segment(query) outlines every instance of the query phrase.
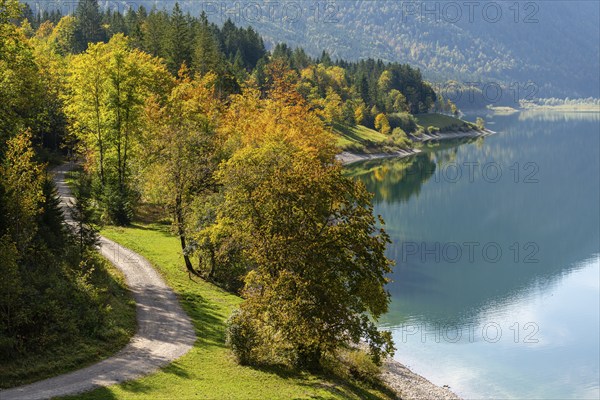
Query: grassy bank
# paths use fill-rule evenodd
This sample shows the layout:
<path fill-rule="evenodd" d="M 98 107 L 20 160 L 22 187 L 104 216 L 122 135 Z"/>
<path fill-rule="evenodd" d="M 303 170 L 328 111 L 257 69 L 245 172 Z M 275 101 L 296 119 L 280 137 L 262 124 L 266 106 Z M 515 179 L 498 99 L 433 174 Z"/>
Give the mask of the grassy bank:
<path fill-rule="evenodd" d="M 337 143 L 338 147 L 344 151 L 366 152 L 370 149 L 379 149 L 388 136 L 362 125 L 352 126 L 337 125 L 334 127 L 334 131 L 338 136 Z"/>
<path fill-rule="evenodd" d="M 390 135 L 385 135 L 377 131 L 361 125 L 353 126 L 348 126 L 337 124 L 334 127 L 334 132 L 337 136 L 337 145 L 341 151 L 347 151 L 353 153 L 390 153 L 402 149 L 406 149 L 406 146 L 395 146 Z M 466 131 L 477 130 L 475 124 L 453 117 L 441 114 L 433 113 L 421 114 L 414 116 L 420 132 L 427 130 L 438 133 Z"/>
<path fill-rule="evenodd" d="M 233 399 L 266 398 L 270 399 L 315 398 L 327 399 L 336 398 L 370 398 L 374 399 L 387 398 L 386 394 L 355 382 L 344 381 L 331 377 L 319 376 L 276 368 L 257 369 L 238 365 L 225 345 L 225 323 L 232 310 L 240 303 L 241 299 L 201 280 L 191 281 L 183 267 L 178 240 L 169 233 L 168 226 L 156 224 L 142 224 L 127 228 L 108 227 L 102 231 L 103 235 L 141 254 L 150 261 L 179 296 L 182 306 L 192 319 L 198 338 L 193 349 L 183 357 L 156 373 L 144 378 L 119 385 L 99 389 L 75 398 L 93 399 L 130 398 L 179 399 L 198 398 Z"/>
<path fill-rule="evenodd" d="M 0 365 L 0 388 L 7 388 L 29 383 L 61 374 L 87 366 L 110 356 L 117 352 L 128 343 L 136 328 L 135 304 L 120 272 L 100 256 L 96 254 L 93 261 L 95 267 L 90 277 L 89 283 L 100 290 L 96 291 L 97 301 L 107 309 L 106 318 L 101 326 L 96 327 L 93 337 L 81 335 L 62 340 L 60 345 L 49 346 L 40 351 L 20 355 L 9 361 L 3 361 Z"/>
<path fill-rule="evenodd" d="M 419 114 L 414 116 L 418 124 L 424 128 L 433 127 L 439 129 L 440 133 L 448 132 L 477 129 L 475 125 L 466 121 L 450 116 L 442 114 L 433 113 L 429 114 Z"/>

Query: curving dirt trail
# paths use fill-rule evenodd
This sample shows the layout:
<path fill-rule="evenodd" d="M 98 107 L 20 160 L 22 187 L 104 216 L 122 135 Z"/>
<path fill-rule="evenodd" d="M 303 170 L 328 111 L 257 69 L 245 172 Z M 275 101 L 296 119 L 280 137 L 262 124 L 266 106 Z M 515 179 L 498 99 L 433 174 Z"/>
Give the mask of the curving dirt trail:
<path fill-rule="evenodd" d="M 0 400 L 8 400 L 42 399 L 75 394 L 141 377 L 150 373 L 184 355 L 193 347 L 196 337 L 191 321 L 180 305 L 176 296 L 146 259 L 136 253 L 102 237 L 99 248 L 100 253 L 124 273 L 126 282 L 136 301 L 137 331 L 128 345 L 112 357 L 82 369 L 27 385 L 0 391 Z M 74 200 L 68 187 L 65 182 L 65 173 L 73 167 L 67 164 L 54 169 L 54 180 L 58 190 L 67 223 L 72 223 L 68 207 Z"/>

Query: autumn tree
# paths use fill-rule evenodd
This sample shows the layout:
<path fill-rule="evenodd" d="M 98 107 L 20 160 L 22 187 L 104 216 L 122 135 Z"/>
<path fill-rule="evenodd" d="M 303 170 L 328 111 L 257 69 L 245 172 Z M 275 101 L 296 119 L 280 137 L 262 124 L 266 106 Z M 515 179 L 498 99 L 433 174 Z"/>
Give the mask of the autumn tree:
<path fill-rule="evenodd" d="M 360 102 L 356 107 L 354 111 L 354 118 L 356 125 L 360 125 L 364 123 L 366 117 L 365 112 L 366 114 L 366 108 L 364 104 L 365 103 Z"/>
<path fill-rule="evenodd" d="M 377 331 L 372 319 L 387 311 L 389 296 L 384 288 L 386 274 L 390 272 L 390 263 L 383 254 L 388 236 L 375 226 L 376 220 L 372 213 L 371 197 L 362 184 L 343 175 L 341 165 L 334 160 L 335 151 L 332 139 L 319 119 L 293 89 L 294 77 L 279 64 L 270 67 L 272 84 L 268 100 L 252 100 L 254 118 L 248 122 L 242 113 L 231 114 L 233 127 L 240 125 L 238 148 L 227 162 L 222 164 L 217 174 L 217 180 L 223 187 L 224 202 L 217 214 L 216 225 L 235 226 L 236 237 L 244 244 L 243 254 L 252 269 L 245 277 L 243 293 L 246 300 L 230 320 L 228 340 L 241 362 L 272 361 L 290 361 L 302 367 L 317 368 L 323 355 L 349 343 L 358 343 L 363 337 L 368 341 L 375 359 L 393 351 L 390 333 Z M 238 111 L 241 104 L 233 104 L 233 110 Z"/>
<path fill-rule="evenodd" d="M 60 55 L 65 56 L 76 52 L 78 44 L 76 35 L 77 25 L 77 19 L 72 16 L 64 16 L 55 26 L 51 34 L 50 41 L 55 51 Z M 38 31 L 38 33 L 43 32 L 42 25 Z"/>
<path fill-rule="evenodd" d="M 148 129 L 145 136 L 146 151 L 145 190 L 147 197 L 155 203 L 165 206 L 172 216 L 181 246 L 187 271 L 195 275 L 200 275 L 199 271 L 191 263 L 188 237 L 189 227 L 194 201 L 214 192 L 213 172 L 216 167 L 216 121 L 219 111 L 219 102 L 215 93 L 216 75 L 208 74 L 201 78 L 191 79 L 187 69 L 181 68 L 176 85 L 163 105 L 153 97 L 147 104 L 146 115 Z"/>
<path fill-rule="evenodd" d="M 325 96 L 324 103 L 323 116 L 326 122 L 330 125 L 341 122 L 342 116 L 342 102 L 341 98 L 332 88 L 328 88 L 326 98 Z"/>
<path fill-rule="evenodd" d="M 170 77 L 162 62 L 143 52 L 131 49 L 126 38 L 120 34 L 114 36 L 107 44 L 101 43 L 91 44 L 86 52 L 73 58 L 71 65 L 71 74 L 67 82 L 66 111 L 70 119 L 71 129 L 80 143 L 80 152 L 86 156 L 86 168 L 97 175 L 100 190 L 98 194 L 101 198 L 109 219 L 120 224 L 127 223 L 131 217 L 132 203 L 132 195 L 130 181 L 131 163 L 139 149 L 138 145 L 142 126 L 142 117 L 146 98 L 153 94 L 161 95 L 170 86 Z"/>
<path fill-rule="evenodd" d="M 375 121 L 375 128 L 385 135 L 390 134 L 391 130 L 390 124 L 387 117 L 384 113 L 381 113 L 376 116 Z"/>
<path fill-rule="evenodd" d="M 33 129 L 34 137 L 39 131 L 38 114 L 42 113 L 43 105 L 41 100 L 43 88 L 39 75 L 39 69 L 36 63 L 32 48 L 22 29 L 15 26 L 12 22 L 20 16 L 21 8 L 17 0 L 0 0 L 0 150 L 1 155 L 5 143 L 18 132 L 29 127 Z"/>

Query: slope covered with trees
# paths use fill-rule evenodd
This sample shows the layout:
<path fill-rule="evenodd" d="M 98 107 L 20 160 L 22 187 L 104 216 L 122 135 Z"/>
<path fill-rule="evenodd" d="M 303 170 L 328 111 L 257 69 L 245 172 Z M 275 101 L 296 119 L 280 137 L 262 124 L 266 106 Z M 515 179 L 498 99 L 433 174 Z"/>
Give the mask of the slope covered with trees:
<path fill-rule="evenodd" d="M 480 3 L 454 2 L 364 1 L 360 0 L 311 3 L 295 3 L 271 5 L 269 1 L 239 2 L 231 1 L 220 2 L 218 7 L 191 1 L 181 3 L 183 8 L 193 13 L 207 11 L 211 20 L 221 23 L 229 17 L 241 25 L 250 25 L 261 32 L 269 49 L 281 42 L 305 48 L 308 54 L 315 56 L 326 50 L 336 59 L 354 60 L 372 58 L 408 63 L 423 70 L 427 79 L 443 84 L 449 80 L 480 83 L 479 87 L 492 82 L 501 84 L 507 93 L 513 93 L 518 84 L 522 100 L 527 92 L 526 85 L 532 82 L 538 87 L 537 97 L 600 97 L 600 81 L 597 72 L 600 67 L 600 56 L 598 45 L 600 9 L 594 1 L 574 1 L 518 2 L 507 0 Z M 162 3 L 167 9 L 172 6 L 168 3 Z"/>
<path fill-rule="evenodd" d="M 292 47 L 303 47 L 308 55 L 318 58 L 324 49 L 335 59 L 355 60 L 379 57 L 386 61 L 407 63 L 423 70 L 427 79 L 450 91 L 455 86 L 447 81 L 453 80 L 461 83 L 474 82 L 479 90 L 491 83 L 501 85 L 504 95 L 500 101 L 494 95 L 487 96 L 484 103 L 518 104 L 518 100 L 557 97 L 600 97 L 600 83 L 597 71 L 600 67 L 600 55 L 597 43 L 600 10 L 595 1 L 516 2 L 505 0 L 487 3 L 453 2 L 446 3 L 371 1 L 336 1 L 317 3 L 275 3 L 264 0 L 245 2 L 228 0 L 215 3 L 209 2 L 179 1 L 179 8 L 185 14 L 198 15 L 205 10 L 209 21 L 220 25 L 230 19 L 240 26 L 250 26 L 259 31 L 268 51 L 283 42 Z M 68 9 L 58 10 L 59 5 L 32 3 L 33 11 L 28 19 L 51 19 L 55 24 Z M 159 10 L 171 10 L 176 2 L 172 0 L 160 3 Z M 126 25 L 128 18 L 116 17 L 111 25 Z M 155 2 L 143 1 L 135 3 L 151 10 Z M 161 38 L 155 29 L 152 33 L 156 49 Z M 460 107 L 468 108 L 473 101 L 464 101 Z M 155 20 L 165 22 L 165 16 L 155 15 Z M 230 56 L 235 57 L 238 49 L 231 49 Z M 106 3 L 101 3 L 102 8 L 113 9 Z"/>
<path fill-rule="evenodd" d="M 122 281 L 93 251 L 94 234 L 86 228 L 89 235 L 76 236 L 63 226 L 63 217 L 50 176 L 46 171 L 47 151 L 58 145 L 53 129 L 61 125 L 63 116 L 56 88 L 56 62 L 27 38 L 25 29 L 18 28 L 10 22 L 18 17 L 20 11 L 17 2 L 2 0 L 0 4 L 0 274 L 0 381 L 3 387 L 37 379 L 102 358 L 123 346 L 132 334 L 135 326 L 135 312 Z"/>
<path fill-rule="evenodd" d="M 373 128 L 375 117 L 380 113 L 426 113 L 434 108 L 439 111 L 457 113 L 456 109 L 448 99 L 442 99 L 424 79 L 420 71 L 407 64 L 391 63 L 372 58 L 353 62 L 333 58 L 326 50 L 311 58 L 301 47 L 293 48 L 284 43 L 279 43 L 268 53 L 263 39 L 252 27 L 242 28 L 237 26 L 230 20 L 226 20 L 221 27 L 209 22 L 207 14 L 201 13 L 197 16 L 184 14 L 179 4 L 174 2 L 173 9 L 141 8 L 127 10 L 125 14 L 110 11 L 102 12 L 96 0 L 81 1 L 75 13 L 88 13 L 85 24 L 94 26 L 102 32 L 90 41 L 105 41 L 118 32 L 128 37 L 133 47 L 163 59 L 170 72 L 175 75 L 183 62 L 194 73 L 203 75 L 210 71 L 217 75 L 219 91 L 222 96 L 239 92 L 242 84 L 250 78 L 254 79 L 264 94 L 267 85 L 265 68 L 270 59 L 280 58 L 300 76 L 299 91 L 324 118 L 327 123 L 342 122 L 348 125 L 363 124 Z M 70 24 L 55 22 L 61 37 L 69 37 L 59 45 L 71 45 L 66 50 L 71 53 L 80 53 L 92 36 L 80 33 L 80 21 Z M 30 11 L 24 14 L 29 16 L 34 29 L 44 23 L 52 22 L 53 15 L 32 15 Z M 69 26 L 72 32 L 63 32 Z"/>

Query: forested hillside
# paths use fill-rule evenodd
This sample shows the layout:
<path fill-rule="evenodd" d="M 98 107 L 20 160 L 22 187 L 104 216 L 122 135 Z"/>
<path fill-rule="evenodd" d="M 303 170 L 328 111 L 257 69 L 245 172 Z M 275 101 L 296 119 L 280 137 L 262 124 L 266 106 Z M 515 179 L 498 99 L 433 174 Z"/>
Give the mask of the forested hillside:
<path fill-rule="evenodd" d="M 600 57 L 596 43 L 600 32 L 596 22 L 600 13 L 598 3 L 593 1 L 557 1 L 527 2 L 499 1 L 486 8 L 486 2 L 476 3 L 471 8 L 462 2 L 449 2 L 459 6 L 445 7 L 445 2 L 335 1 L 311 4 L 298 3 L 301 12 L 294 6 L 274 8 L 273 17 L 269 17 L 267 2 L 260 1 L 262 14 L 257 19 L 255 8 L 242 1 L 237 9 L 233 2 L 228 2 L 210 17 L 215 21 L 230 16 L 239 16 L 239 24 L 248 23 L 257 28 L 265 38 L 268 48 L 282 41 L 294 46 L 303 46 L 309 54 L 315 55 L 326 49 L 334 58 L 355 59 L 371 57 L 410 64 L 423 70 L 427 78 L 441 83 L 451 79 L 467 82 L 483 82 L 498 81 L 508 84 L 518 83 L 524 87 L 531 80 L 539 87 L 538 97 L 599 97 L 599 81 Z M 201 5 L 194 2 L 184 2 L 181 7 L 194 13 Z"/>
<path fill-rule="evenodd" d="M 296 89 L 330 128 L 338 133 L 356 125 L 362 125 L 388 135 L 385 145 L 392 148 L 411 146 L 405 135 L 421 131 L 412 115 L 434 111 L 458 115 L 458 109 L 454 103 L 435 91 L 433 86 L 425 81 L 420 70 L 410 65 L 370 58 L 358 61 L 335 60 L 326 50 L 311 58 L 302 47 L 292 47 L 284 43 L 278 43 L 269 51 L 262 36 L 251 27 L 239 27 L 228 19 L 221 25 L 209 22 L 207 13 L 202 12 L 198 17 L 185 12 L 176 2 L 171 10 L 151 8 L 128 9 L 124 14 L 117 11 L 102 11 L 96 1 L 82 1 L 72 15 L 63 16 L 57 11 L 35 15 L 27 8 L 23 15 L 24 27 L 34 41 L 40 41 L 53 49 L 62 57 L 81 52 L 89 42 L 107 41 L 114 35 L 119 33 L 128 37 L 130 45 L 144 52 L 163 59 L 169 72 L 175 76 L 183 63 L 194 74 L 203 75 L 209 72 L 216 73 L 216 83 L 221 98 L 238 92 L 249 82 L 258 87 L 264 96 L 271 84 L 267 72 L 268 63 L 276 59 L 281 60 L 297 77 Z M 61 127 L 55 127 L 54 135 L 61 131 Z"/>
<path fill-rule="evenodd" d="M 274 3 L 261 0 L 252 2 L 206 2 L 180 1 L 181 9 L 194 15 L 206 12 L 209 20 L 220 25 L 230 18 L 238 25 L 255 27 L 263 36 L 267 49 L 272 49 L 277 43 L 286 42 L 290 47 L 302 46 L 310 56 L 318 56 L 324 49 L 335 59 L 381 58 L 386 61 L 408 63 L 423 70 L 427 78 L 437 82 L 444 82 L 450 79 L 466 82 L 499 82 L 508 86 L 520 85 L 521 90 L 532 80 L 538 89 L 536 97 L 599 97 L 599 82 L 600 56 L 595 42 L 600 34 L 597 23 L 600 13 L 597 1 L 559 1 L 525 2 L 502 1 L 477 3 L 459 2 L 417 2 L 367 1 L 291 2 Z M 175 1 L 153 2 L 135 2 L 150 11 L 154 5 L 159 9 L 172 10 Z M 101 2 L 102 8 L 126 10 L 114 2 Z M 49 11 L 53 9 L 53 3 L 43 3 Z"/>

